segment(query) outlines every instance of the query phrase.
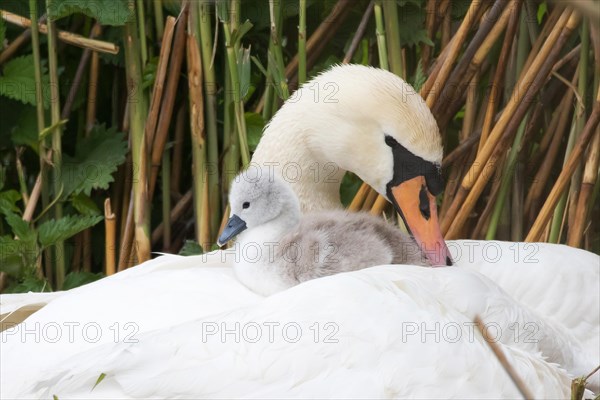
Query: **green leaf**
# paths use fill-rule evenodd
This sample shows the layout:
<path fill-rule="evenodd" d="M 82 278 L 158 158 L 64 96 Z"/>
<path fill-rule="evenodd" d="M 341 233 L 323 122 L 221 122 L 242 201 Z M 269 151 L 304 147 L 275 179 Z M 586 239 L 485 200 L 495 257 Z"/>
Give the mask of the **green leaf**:
<path fill-rule="evenodd" d="M 247 135 L 248 144 L 250 151 L 254 151 L 260 140 L 263 131 L 265 126 L 265 122 L 261 114 L 249 112 L 245 112 L 245 116 Z"/>
<path fill-rule="evenodd" d="M 69 290 L 95 281 L 103 277 L 103 273 L 94 273 L 82 271 L 80 272 L 72 272 L 66 275 L 63 285 L 61 290 Z"/>
<path fill-rule="evenodd" d="M 426 29 L 424 29 L 426 15 L 426 11 L 417 4 L 413 2 L 406 2 L 399 10 L 399 21 L 401 25 L 400 34 L 400 38 L 402 46 L 412 46 L 424 43 L 430 46 L 435 44 L 428 38 Z"/>
<path fill-rule="evenodd" d="M 544 2 L 540 4 L 537 12 L 537 20 L 538 24 L 541 24 L 542 21 L 544 16 L 547 12 L 547 6 L 546 2 Z"/>
<path fill-rule="evenodd" d="M 103 0 L 85 1 L 63 0 L 53 0 L 49 9 L 48 17 L 52 19 L 57 19 L 68 16 L 75 13 L 81 13 L 98 20 L 99 24 L 118 26 L 123 25 L 131 19 L 133 15 L 132 10 L 129 9 L 127 0 Z"/>
<path fill-rule="evenodd" d="M 93 216 L 100 215 L 101 213 L 99 209 L 92 199 L 88 196 L 82 193 L 80 193 L 71 197 L 71 203 L 76 210 L 82 215 Z"/>
<path fill-rule="evenodd" d="M 8 293 L 19 293 L 36 292 L 40 292 L 49 291 L 49 287 L 46 281 L 42 279 L 38 278 L 34 275 L 30 275 L 25 277 L 22 281 L 8 287 L 5 292 Z"/>
<path fill-rule="evenodd" d="M 156 77 L 158 62 L 158 57 L 152 57 L 143 68 L 142 81 L 142 88 L 145 89 L 150 87 L 154 85 Z"/>
<path fill-rule="evenodd" d="M 248 93 L 249 89 L 251 85 L 251 68 L 250 51 L 250 47 L 244 48 L 240 46 L 237 58 L 238 70 L 239 81 L 240 87 L 240 94 L 243 99 Z"/>
<path fill-rule="evenodd" d="M 216 0 L 216 12 L 217 16 L 221 22 L 228 23 L 230 20 L 230 11 L 229 2 L 226 0 Z"/>
<path fill-rule="evenodd" d="M 15 58 L 7 62 L 4 66 L 3 72 L 0 76 L 0 95 L 23 102 L 24 103 L 36 106 L 36 90 L 35 71 L 33 59 L 33 54 Z M 42 90 L 45 95 L 43 98 L 44 108 L 48 108 L 49 100 L 47 95 L 49 93 L 49 78 L 46 74 L 46 69 L 42 62 Z"/>
<path fill-rule="evenodd" d="M 240 41 L 245 34 L 253 27 L 253 24 L 248 20 L 247 20 L 242 24 L 241 24 L 239 28 L 233 31 L 231 39 L 233 43 Z"/>
<path fill-rule="evenodd" d="M 423 69 L 422 64 L 420 59 L 419 61 L 416 70 L 414 79 L 412 83 L 412 85 L 416 92 L 418 93 L 423 85 L 426 81 L 427 78 Z"/>
<path fill-rule="evenodd" d="M 102 382 L 106 376 L 106 374 L 105 373 L 101 373 L 98 378 L 92 389 L 93 391 L 96 387 L 96 386 Z"/>
<path fill-rule="evenodd" d="M 23 249 L 23 243 L 19 240 L 14 239 L 7 235 L 5 236 L 0 236 L 0 271 L 4 272 L 13 277 L 18 277 L 20 273 L 22 265 L 21 262 L 21 252 Z"/>
<path fill-rule="evenodd" d="M 203 250 L 201 246 L 196 242 L 191 240 L 186 240 L 183 246 L 179 252 L 178 254 L 180 255 L 187 256 L 198 255 L 203 254 Z"/>
<path fill-rule="evenodd" d="M 36 109 L 29 105 L 23 105 L 10 100 L 6 100 L 13 104 L 8 105 L 14 113 L 13 119 L 12 121 L 4 119 L 3 121 L 10 130 L 10 138 L 14 145 L 19 146 L 25 145 L 33 149 L 37 153 L 39 153 L 39 146 L 37 120 L 37 116 Z"/>
<path fill-rule="evenodd" d="M 125 161 L 127 146 L 123 133 L 117 132 L 115 128 L 107 129 L 102 125 L 94 127 L 88 137 L 79 141 L 76 146 L 75 158 L 64 154 L 63 161 L 63 196 L 66 197 L 72 194 L 84 193 L 89 196 L 92 189 L 108 189 L 110 183 L 114 181 L 113 175 L 119 165 Z"/>
<path fill-rule="evenodd" d="M 9 209 L 0 208 L 0 212 L 4 214 L 7 224 L 11 227 L 13 235 L 17 236 L 19 239 L 28 244 L 30 243 L 34 243 L 36 235 L 35 230 L 31 228 L 27 222 L 23 220 L 20 216 L 16 214 Z"/>
<path fill-rule="evenodd" d="M 0 210 L 9 210 L 16 213 L 20 211 L 16 204 L 21 198 L 21 194 L 15 190 L 9 190 L 0 192 Z"/>
<path fill-rule="evenodd" d="M 101 216 L 80 216 L 70 215 L 57 220 L 49 220 L 41 224 L 38 229 L 39 239 L 41 246 L 45 248 L 54 244 L 60 241 L 63 241 L 71 237 L 77 233 L 93 226 L 104 218 Z"/>

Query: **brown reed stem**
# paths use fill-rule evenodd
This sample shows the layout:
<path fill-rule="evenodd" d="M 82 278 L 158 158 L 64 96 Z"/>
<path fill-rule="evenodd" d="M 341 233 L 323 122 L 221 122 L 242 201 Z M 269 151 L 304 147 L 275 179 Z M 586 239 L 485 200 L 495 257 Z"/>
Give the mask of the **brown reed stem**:
<path fill-rule="evenodd" d="M 110 276 L 116 272 L 116 267 L 115 263 L 116 257 L 116 218 L 111 206 L 110 198 L 106 198 L 104 203 L 105 239 L 105 272 L 106 276 Z"/>
<path fill-rule="evenodd" d="M 119 50 L 119 47 L 111 43 L 94 39 L 89 39 L 79 35 L 63 31 L 58 31 L 57 34 L 58 39 L 66 43 L 87 49 L 104 53 L 114 54 L 118 54 Z M 4 10 L 0 10 L 0 14 L 3 19 L 8 22 L 21 27 L 28 28 L 32 27 L 30 19 L 18 15 Z M 48 27 L 46 24 L 38 23 L 39 33 L 48 34 Z"/>

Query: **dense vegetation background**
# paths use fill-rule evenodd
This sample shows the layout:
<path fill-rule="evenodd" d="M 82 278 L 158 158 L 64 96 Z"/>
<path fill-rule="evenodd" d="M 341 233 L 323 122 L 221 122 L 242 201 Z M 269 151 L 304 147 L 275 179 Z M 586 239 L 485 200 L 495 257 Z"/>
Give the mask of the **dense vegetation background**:
<path fill-rule="evenodd" d="M 445 237 L 563 242 L 597 252 L 600 246 L 598 192 L 599 113 L 597 92 L 600 75 L 600 10 L 591 0 L 574 3 L 531 0 L 468 1 L 464 0 L 387 0 L 383 1 L 249 0 L 196 1 L 154 0 L 2 0 L 0 11 L 0 291 L 56 290 L 72 288 L 148 259 L 153 251 L 195 253 L 212 247 L 226 213 L 228 183 L 234 173 L 246 165 L 266 123 L 298 85 L 333 64 L 350 62 L 378 66 L 398 74 L 419 90 L 438 121 L 445 145 L 446 189 L 439 202 Z M 352 209 L 391 212 L 377 195 L 349 173 L 342 184 L 342 199 Z"/>

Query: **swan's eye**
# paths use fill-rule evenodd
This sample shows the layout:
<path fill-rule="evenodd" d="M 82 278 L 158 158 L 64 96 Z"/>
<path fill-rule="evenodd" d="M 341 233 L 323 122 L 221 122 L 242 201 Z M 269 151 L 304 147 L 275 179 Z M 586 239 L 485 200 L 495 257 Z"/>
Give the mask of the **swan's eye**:
<path fill-rule="evenodd" d="M 392 137 L 388 135 L 385 135 L 385 141 L 386 145 L 391 146 L 389 147 L 394 147 L 399 145 L 399 143 Z"/>
<path fill-rule="evenodd" d="M 429 220 L 431 215 L 430 208 L 430 204 L 429 199 L 427 193 L 427 188 L 423 184 L 422 186 L 419 195 L 419 208 L 421 213 L 426 220 Z"/>
<path fill-rule="evenodd" d="M 245 202 L 242 204 L 242 208 L 245 209 L 249 208 L 250 207 L 250 203 L 249 202 Z"/>

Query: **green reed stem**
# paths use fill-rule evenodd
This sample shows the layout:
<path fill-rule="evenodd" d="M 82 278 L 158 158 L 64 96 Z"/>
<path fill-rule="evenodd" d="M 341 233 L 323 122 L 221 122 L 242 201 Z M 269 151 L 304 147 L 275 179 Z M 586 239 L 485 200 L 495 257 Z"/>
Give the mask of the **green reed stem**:
<path fill-rule="evenodd" d="M 396 1 L 383 1 L 383 6 L 385 29 L 384 35 L 387 42 L 387 51 L 390 56 L 390 71 L 403 78 L 406 78 L 403 65 L 402 48 L 400 37 L 400 32 L 398 14 L 398 6 Z"/>
<path fill-rule="evenodd" d="M 50 88 L 51 124 L 55 126 L 52 133 L 51 140 L 53 171 L 53 182 L 54 196 L 59 196 L 62 191 L 62 126 L 60 123 L 60 99 L 58 75 L 57 48 L 57 30 L 54 21 L 49 18 L 47 22 L 48 32 L 48 57 Z M 66 273 L 66 266 L 64 241 L 60 241 L 55 244 L 56 278 L 56 287 L 61 288 L 63 284 Z M 58 221 L 63 215 L 62 203 L 57 201 L 54 208 L 55 212 L 55 217 Z M 48 15 L 53 6 L 52 0 L 47 0 L 46 5 Z"/>
<path fill-rule="evenodd" d="M 236 127 L 238 133 L 243 167 L 249 165 L 250 159 L 247 141 L 247 133 L 245 120 L 243 99 L 241 93 L 241 89 L 238 68 L 238 63 L 237 54 L 235 50 L 235 44 L 232 35 L 230 19 L 230 11 L 226 9 L 219 13 L 222 21 L 225 39 L 225 43 L 227 58 L 232 86 Z"/>
<path fill-rule="evenodd" d="M 200 33 L 199 37 L 202 63 L 204 85 L 205 115 L 206 143 L 206 154 L 205 163 L 199 167 L 206 169 L 208 174 L 207 178 L 208 182 L 209 191 L 208 195 L 209 207 L 211 211 L 211 231 L 215 234 L 219 227 L 221 214 L 219 176 L 218 166 L 219 162 L 217 120 L 217 90 L 218 86 L 213 59 L 213 28 L 211 22 L 214 18 L 214 14 L 211 11 L 212 7 L 209 3 L 203 2 L 198 5 L 198 22 L 194 25 L 199 27 Z M 195 175 L 195 179 L 203 179 L 201 175 Z M 199 185 L 201 191 L 204 185 Z"/>
<path fill-rule="evenodd" d="M 144 133 L 147 110 L 146 101 L 142 87 L 142 81 L 141 48 L 138 36 L 137 17 L 126 24 L 124 41 L 126 68 L 129 95 L 128 99 L 130 112 L 129 117 L 130 124 L 129 131 L 132 145 L 131 149 L 134 168 L 134 181 L 133 185 L 135 238 L 137 256 L 140 263 L 150 258 L 151 247 L 150 240 L 150 206 L 148 192 L 149 169 L 148 154 Z M 129 5 L 130 9 L 135 10 L 133 0 L 130 0 Z"/>
<path fill-rule="evenodd" d="M 560 242 L 565 210 L 569 193 L 574 196 L 579 189 L 573 185 L 579 186 L 577 176 L 581 175 L 581 168 L 578 168 L 571 180 L 570 190 L 563 193 L 554 211 L 552 219 L 549 242 L 556 243 Z M 587 93 L 587 81 L 589 57 L 589 26 L 584 20 L 581 30 L 581 45 L 579 65 L 578 90 L 581 99 L 585 100 Z M 573 123 L 568 140 L 565 154 L 564 163 L 566 162 L 575 145 L 576 140 L 582 131 L 586 121 L 586 116 L 585 105 L 578 102 L 576 108 L 573 118 Z M 573 199 L 575 202 L 571 204 L 576 204 L 577 199 Z"/>
<path fill-rule="evenodd" d="M 299 18 L 298 41 L 298 81 L 299 85 L 303 84 L 306 80 L 307 76 L 306 65 L 306 6 L 307 8 L 306 0 L 299 0 Z"/>
<path fill-rule="evenodd" d="M 154 14 L 156 33 L 157 41 L 160 42 L 162 38 L 164 31 L 164 16 L 163 11 L 162 0 L 152 0 Z"/>
<path fill-rule="evenodd" d="M 374 11 L 376 22 L 376 34 L 378 47 L 380 66 L 382 69 L 389 70 L 389 64 L 387 54 L 386 36 L 385 27 L 383 19 L 382 1 L 376 1 L 374 4 Z"/>

